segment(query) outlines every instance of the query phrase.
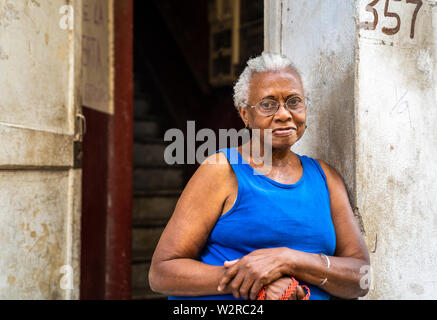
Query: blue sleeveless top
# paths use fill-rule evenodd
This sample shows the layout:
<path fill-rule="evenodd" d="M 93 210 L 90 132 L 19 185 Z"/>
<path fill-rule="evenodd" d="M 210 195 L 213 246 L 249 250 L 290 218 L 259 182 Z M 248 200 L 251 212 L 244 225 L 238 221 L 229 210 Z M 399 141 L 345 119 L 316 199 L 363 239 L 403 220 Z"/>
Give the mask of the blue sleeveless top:
<path fill-rule="evenodd" d="M 326 177 L 317 160 L 304 155 L 299 157 L 303 168 L 303 174 L 300 180 L 293 184 L 285 184 L 277 182 L 258 172 L 245 161 L 236 148 L 225 148 L 217 151 L 225 154 L 235 173 L 238 181 L 238 193 L 234 204 L 228 212 L 220 216 L 197 260 L 212 265 L 223 265 L 225 261 L 229 261 L 240 258 L 258 249 L 280 247 L 288 247 L 293 249 L 310 253 L 323 253 L 329 256 L 334 254 L 336 243 L 335 231 L 331 217 L 330 200 Z M 330 299 L 330 295 L 322 289 L 304 282 L 297 279 L 300 283 L 308 286 L 311 293 L 310 300 Z M 232 295 L 213 295 L 209 296 L 186 297 L 178 296 L 169 297 L 169 300 L 188 299 L 210 299 L 214 300 L 235 299 Z"/>

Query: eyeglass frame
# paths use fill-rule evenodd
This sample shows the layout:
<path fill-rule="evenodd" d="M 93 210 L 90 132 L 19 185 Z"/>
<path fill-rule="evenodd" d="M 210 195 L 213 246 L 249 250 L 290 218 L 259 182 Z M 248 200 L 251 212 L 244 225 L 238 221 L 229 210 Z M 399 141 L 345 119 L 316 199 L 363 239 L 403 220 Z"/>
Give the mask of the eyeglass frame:
<path fill-rule="evenodd" d="M 308 97 L 302 97 L 298 95 L 293 95 L 289 97 L 288 97 L 286 101 L 282 103 L 272 98 L 263 98 L 256 103 L 258 104 L 252 105 L 248 104 L 247 102 L 243 102 L 243 104 L 247 106 L 247 107 L 254 108 L 260 115 L 268 117 L 275 115 L 278 111 L 281 105 L 283 104 L 286 110 L 293 114 L 298 113 L 306 109 L 307 107 L 307 103 L 310 101 Z M 261 114 L 256 108 L 259 103 L 265 99 L 268 99 L 274 101 L 278 103 L 278 106 L 275 112 L 269 115 Z M 286 107 L 286 104 L 289 99 L 295 98 L 298 97 L 302 99 L 303 101 L 301 102 L 304 106 L 301 110 L 297 111 L 290 110 L 290 109 Z"/>

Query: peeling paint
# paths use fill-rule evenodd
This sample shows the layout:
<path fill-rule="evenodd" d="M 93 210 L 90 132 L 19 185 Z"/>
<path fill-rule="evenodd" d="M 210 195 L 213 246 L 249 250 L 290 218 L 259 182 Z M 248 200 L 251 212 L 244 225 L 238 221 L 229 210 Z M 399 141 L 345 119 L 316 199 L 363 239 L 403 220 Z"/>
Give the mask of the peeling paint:
<path fill-rule="evenodd" d="M 40 7 L 28 0 L 0 1 L 1 41 L 0 60 L 2 72 L 0 72 L 0 83 L 9 82 L 9 86 L 0 86 L 0 121 L 15 124 L 20 124 L 45 130 L 69 134 L 73 133 L 74 114 L 70 112 L 72 97 L 70 88 L 76 88 L 69 83 L 75 78 L 70 75 L 75 70 L 69 66 L 75 47 L 71 42 L 77 38 L 68 36 L 67 32 L 59 27 L 59 8 L 66 2 L 62 0 L 50 1 L 38 1 Z M 9 30 L 3 32 L 6 23 Z M 9 13 L 4 12 L 5 7 L 9 8 Z M 8 112 L 13 108 L 14 112 Z"/>
<path fill-rule="evenodd" d="M 40 7 L 40 3 L 39 2 L 35 0 L 31 0 L 31 3 L 37 6 L 38 7 Z"/>
<path fill-rule="evenodd" d="M 8 60 L 9 58 L 9 57 L 4 51 L 2 47 L 0 45 L 0 60 Z"/>
<path fill-rule="evenodd" d="M 19 20 L 20 19 L 19 15 L 19 11 L 15 8 L 14 4 L 10 2 L 7 0 L 5 0 L 2 6 L 0 6 L 0 28 L 7 29 L 15 20 Z"/>
<path fill-rule="evenodd" d="M 16 282 L 16 278 L 13 276 L 8 276 L 7 281 L 9 285 L 14 286 Z"/>
<path fill-rule="evenodd" d="M 411 283 L 409 286 L 409 287 L 413 293 L 414 292 L 417 295 L 423 295 L 424 293 L 424 287 L 422 285 L 414 283 Z"/>
<path fill-rule="evenodd" d="M 420 71 L 424 72 L 428 81 L 431 81 L 432 79 L 433 63 L 431 55 L 430 50 L 429 48 L 425 49 L 420 49 L 419 52 L 417 60 L 417 69 Z"/>

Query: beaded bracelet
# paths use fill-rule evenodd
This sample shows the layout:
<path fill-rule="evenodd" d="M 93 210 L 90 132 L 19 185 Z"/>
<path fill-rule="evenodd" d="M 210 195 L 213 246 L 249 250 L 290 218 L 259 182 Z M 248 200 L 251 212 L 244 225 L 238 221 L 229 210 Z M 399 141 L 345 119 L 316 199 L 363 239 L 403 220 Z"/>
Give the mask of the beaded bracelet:
<path fill-rule="evenodd" d="M 280 300 L 288 300 L 295 292 L 299 283 L 294 277 L 290 277 L 292 281 L 289 286 L 279 299 Z M 256 299 L 259 300 L 265 300 L 266 296 L 266 292 L 267 286 L 264 286 L 259 292 Z M 310 295 L 310 291 L 308 287 L 304 285 L 300 286 L 306 291 L 306 295 L 305 296 L 302 300 L 309 300 Z"/>

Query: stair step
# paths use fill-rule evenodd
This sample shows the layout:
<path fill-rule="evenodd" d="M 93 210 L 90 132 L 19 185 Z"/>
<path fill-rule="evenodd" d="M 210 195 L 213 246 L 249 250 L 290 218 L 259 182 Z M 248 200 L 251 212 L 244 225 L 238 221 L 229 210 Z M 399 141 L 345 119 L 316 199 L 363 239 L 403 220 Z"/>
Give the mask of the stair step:
<path fill-rule="evenodd" d="M 150 228 L 165 227 L 169 221 L 170 217 L 166 218 L 160 219 L 149 219 L 151 218 L 143 219 L 133 219 L 132 224 L 133 227 L 138 228 Z M 171 216 L 172 212 L 168 215 Z"/>
<path fill-rule="evenodd" d="M 159 240 L 164 229 L 164 227 L 160 227 L 138 228 L 134 227 L 132 231 L 132 252 L 141 252 L 146 260 L 151 260 L 157 244 Z"/>
<path fill-rule="evenodd" d="M 164 157 L 164 153 L 167 146 L 164 144 L 152 144 L 134 143 L 133 152 L 133 159 L 135 167 L 152 165 L 159 166 L 167 166 Z"/>
<path fill-rule="evenodd" d="M 135 190 L 133 196 L 134 194 L 134 199 L 138 198 L 151 197 L 178 197 L 182 194 L 182 189 L 164 189 L 160 190 Z"/>
<path fill-rule="evenodd" d="M 176 189 L 182 188 L 184 183 L 184 170 L 181 168 L 174 168 L 170 167 L 168 168 L 140 168 L 134 169 L 134 173 L 133 184 L 134 190 L 143 190 Z"/>
<path fill-rule="evenodd" d="M 144 144 L 160 144 L 167 145 L 171 143 L 171 142 L 164 141 L 163 137 L 145 137 L 140 140 L 142 141 L 138 141 L 139 143 Z"/>
<path fill-rule="evenodd" d="M 147 84 L 147 76 L 143 74 L 138 73 L 134 73 L 134 90 L 135 96 L 142 97 L 150 97 L 150 88 Z"/>
<path fill-rule="evenodd" d="M 138 250 L 132 250 L 132 263 L 150 263 L 151 260 L 150 257 L 146 251 Z"/>
<path fill-rule="evenodd" d="M 134 140 L 137 141 L 144 141 L 148 138 L 157 138 L 161 136 L 161 131 L 160 126 L 159 119 L 152 118 L 148 117 L 148 118 L 138 121 L 134 121 Z"/>
<path fill-rule="evenodd" d="M 174 210 L 179 197 L 176 196 L 172 197 L 155 196 L 153 197 L 134 198 L 133 203 L 133 219 L 134 225 L 141 224 L 146 224 L 147 221 L 164 221 L 165 224 L 171 216 Z"/>
<path fill-rule="evenodd" d="M 183 164 L 170 164 L 166 163 L 165 156 L 165 151 L 168 145 L 166 141 L 158 141 L 156 140 L 152 141 L 149 139 L 145 142 L 134 142 L 133 154 L 134 166 L 137 167 L 170 167 L 174 168 L 178 167 L 183 168 Z"/>
<path fill-rule="evenodd" d="M 147 116 L 151 108 L 151 105 L 150 98 L 136 98 L 134 101 L 134 119 L 142 119 Z"/>
<path fill-rule="evenodd" d="M 137 264 L 132 264 L 131 269 L 131 284 L 132 288 L 143 288 L 151 291 L 150 288 L 148 278 L 148 274 L 150 267 L 150 263 L 135 263 Z"/>

